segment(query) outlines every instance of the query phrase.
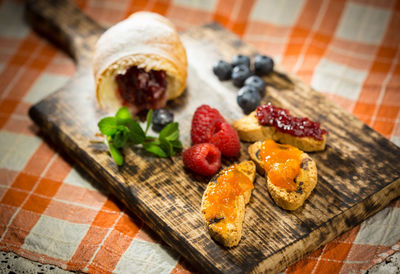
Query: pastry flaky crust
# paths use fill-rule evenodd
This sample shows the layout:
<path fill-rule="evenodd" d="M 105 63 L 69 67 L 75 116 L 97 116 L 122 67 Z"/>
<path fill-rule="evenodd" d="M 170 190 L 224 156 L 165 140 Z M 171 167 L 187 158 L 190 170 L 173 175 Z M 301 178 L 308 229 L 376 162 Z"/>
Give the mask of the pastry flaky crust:
<path fill-rule="evenodd" d="M 96 45 L 93 60 L 93 66 L 96 84 L 96 92 L 98 101 L 101 107 L 114 111 L 122 105 L 122 99 L 117 91 L 117 84 L 115 80 L 115 75 L 123 73 L 132 66 L 136 66 L 147 71 L 154 70 L 162 70 L 166 72 L 167 76 L 167 86 L 166 95 L 160 107 L 165 104 L 167 100 L 176 98 L 183 92 L 185 87 L 187 74 L 187 61 L 186 52 L 176 30 L 170 21 L 164 17 L 155 13 L 147 12 L 138 12 L 133 14 L 128 18 L 120 22 L 109 29 L 99 38 Z M 131 110 L 135 112 L 134 106 L 131 106 Z"/>

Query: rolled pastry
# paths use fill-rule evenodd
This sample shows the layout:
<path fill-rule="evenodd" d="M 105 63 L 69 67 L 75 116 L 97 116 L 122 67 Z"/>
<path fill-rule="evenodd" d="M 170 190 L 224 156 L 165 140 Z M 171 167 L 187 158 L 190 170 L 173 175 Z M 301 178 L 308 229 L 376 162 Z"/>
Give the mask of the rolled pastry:
<path fill-rule="evenodd" d="M 165 106 L 166 102 L 179 96 L 185 88 L 187 72 L 187 59 L 185 50 L 175 28 L 169 20 L 155 13 L 147 12 L 137 12 L 109 29 L 100 37 L 96 44 L 93 61 L 93 66 L 96 84 L 96 93 L 98 102 L 101 107 L 113 111 L 124 105 L 129 107 L 134 114 L 144 109 L 155 109 Z"/>

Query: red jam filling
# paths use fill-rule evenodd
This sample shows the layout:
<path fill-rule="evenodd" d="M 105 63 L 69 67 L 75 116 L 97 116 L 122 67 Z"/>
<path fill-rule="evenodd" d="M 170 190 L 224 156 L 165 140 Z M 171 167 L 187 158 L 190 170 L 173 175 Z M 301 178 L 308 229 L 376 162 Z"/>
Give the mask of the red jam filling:
<path fill-rule="evenodd" d="M 289 110 L 281 108 L 276 107 L 269 103 L 268 104 L 259 106 L 256 112 L 256 116 L 260 124 L 264 126 L 272 126 L 283 133 L 287 133 L 293 136 L 300 137 L 311 137 L 317 140 L 323 140 L 323 135 L 328 133 L 328 131 L 324 129 L 321 129 L 319 122 L 314 122 L 305 117 L 306 118 L 295 117 L 290 114 Z"/>
<path fill-rule="evenodd" d="M 123 74 L 118 74 L 116 77 L 119 93 L 123 100 L 123 105 L 132 104 L 141 109 L 148 109 L 157 108 L 157 104 L 165 95 L 167 83 L 165 71 L 159 71 L 151 70 L 147 72 L 143 69 L 136 67 L 131 67 Z"/>

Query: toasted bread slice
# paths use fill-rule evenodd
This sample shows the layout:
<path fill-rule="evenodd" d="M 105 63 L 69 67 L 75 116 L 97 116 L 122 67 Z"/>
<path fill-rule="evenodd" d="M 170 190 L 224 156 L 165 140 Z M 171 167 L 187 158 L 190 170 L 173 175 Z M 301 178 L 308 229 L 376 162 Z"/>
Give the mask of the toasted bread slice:
<path fill-rule="evenodd" d="M 263 163 L 259 156 L 259 153 L 261 148 L 262 142 L 257 142 L 249 146 L 248 151 L 251 159 L 256 163 L 257 171 L 261 174 L 265 174 L 266 179 L 267 183 L 267 188 L 272 198 L 278 206 L 284 209 L 289 210 L 295 210 L 304 204 L 305 200 L 309 197 L 312 191 L 315 187 L 317 183 L 317 169 L 316 165 L 314 161 L 308 154 L 303 152 L 300 157 L 301 157 L 300 171 L 295 180 L 298 187 L 295 191 L 289 191 L 283 188 L 278 187 L 271 183 L 263 167 Z"/>
<path fill-rule="evenodd" d="M 242 141 L 251 142 L 262 141 L 266 139 L 272 139 L 279 142 L 284 144 L 288 144 L 296 147 L 303 151 L 309 152 L 316 151 L 320 151 L 325 149 L 326 141 L 326 134 L 323 135 L 323 140 L 318 140 L 311 137 L 299 137 L 293 136 L 289 134 L 278 131 L 275 127 L 265 126 L 260 125 L 255 115 L 257 113 L 254 111 L 248 115 L 241 118 L 233 123 L 233 127 L 237 130 L 239 137 Z"/>
<path fill-rule="evenodd" d="M 251 189 L 236 197 L 233 210 L 236 215 L 234 221 L 229 221 L 223 216 L 209 220 L 206 217 L 206 211 L 211 205 L 208 196 L 217 186 L 217 179 L 222 171 L 210 181 L 205 191 L 202 199 L 201 210 L 203 218 L 204 219 L 211 237 L 226 247 L 232 247 L 238 245 L 242 234 L 242 228 L 245 212 L 245 205 L 250 201 Z M 237 165 L 236 166 L 237 170 L 246 175 L 253 183 L 256 172 L 255 164 L 251 161 L 244 161 Z"/>

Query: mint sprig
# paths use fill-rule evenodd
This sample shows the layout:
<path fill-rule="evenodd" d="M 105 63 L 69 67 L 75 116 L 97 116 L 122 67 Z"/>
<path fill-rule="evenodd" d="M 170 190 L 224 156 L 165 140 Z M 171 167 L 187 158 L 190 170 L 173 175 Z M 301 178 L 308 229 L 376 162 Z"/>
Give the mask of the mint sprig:
<path fill-rule="evenodd" d="M 140 145 L 148 152 L 156 156 L 164 158 L 174 156 L 176 152 L 182 149 L 182 144 L 179 139 L 179 124 L 175 122 L 169 124 L 163 128 L 157 137 L 147 135 L 152 119 L 153 111 L 149 110 L 146 119 L 146 127 L 144 131 L 138 121 L 134 119 L 127 107 L 121 107 L 114 116 L 106 117 L 102 119 L 98 122 L 98 127 L 101 133 L 106 136 L 105 142 L 109 149 L 112 157 L 117 165 L 122 166 L 124 161 L 120 149 L 130 143 L 134 145 Z"/>

